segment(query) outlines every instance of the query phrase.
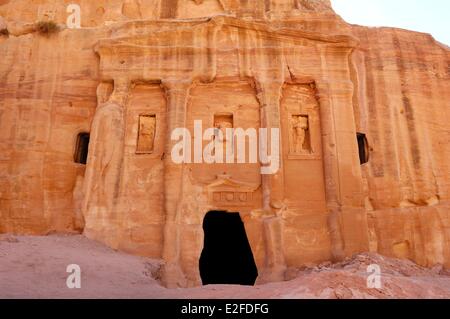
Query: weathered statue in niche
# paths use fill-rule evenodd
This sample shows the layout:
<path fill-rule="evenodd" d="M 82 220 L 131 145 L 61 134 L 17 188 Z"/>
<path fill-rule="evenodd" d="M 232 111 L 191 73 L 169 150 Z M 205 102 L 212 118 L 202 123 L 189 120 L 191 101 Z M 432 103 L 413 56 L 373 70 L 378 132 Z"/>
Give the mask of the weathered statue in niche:
<path fill-rule="evenodd" d="M 298 154 L 309 153 L 311 149 L 310 148 L 309 120 L 307 115 L 293 115 L 291 119 L 292 135 L 292 149 L 294 154 Z"/>
<path fill-rule="evenodd" d="M 156 128 L 156 115 L 140 115 L 139 118 L 138 139 L 137 144 L 137 148 L 136 153 L 152 153 L 154 149 L 154 145 Z"/>
<path fill-rule="evenodd" d="M 222 132 L 222 142 L 226 142 L 226 130 L 229 129 L 233 128 L 233 115 L 231 114 L 226 114 L 222 115 L 215 115 L 214 120 L 214 127 Z M 218 137 L 219 133 L 216 133 L 216 137 Z"/>

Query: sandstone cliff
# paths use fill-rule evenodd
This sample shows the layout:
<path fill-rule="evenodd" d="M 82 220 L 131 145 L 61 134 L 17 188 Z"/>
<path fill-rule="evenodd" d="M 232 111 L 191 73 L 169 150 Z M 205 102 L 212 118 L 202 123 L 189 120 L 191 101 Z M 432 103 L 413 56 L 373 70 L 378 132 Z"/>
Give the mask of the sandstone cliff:
<path fill-rule="evenodd" d="M 148 32 L 159 33 L 157 41 L 164 41 L 163 32 L 171 28 L 170 21 L 193 24 L 190 29 L 214 16 L 229 24 L 261 23 L 245 27 L 262 33 L 280 30 L 296 30 L 306 37 L 325 37 L 337 47 L 316 44 L 313 49 L 289 55 L 279 73 L 298 80 L 308 74 L 326 74 L 335 87 L 333 119 L 349 129 L 338 136 L 353 138 L 353 131 L 366 133 L 370 149 L 370 161 L 361 167 L 355 165 L 354 158 L 346 159 L 345 152 L 355 152 L 355 147 L 344 141 L 338 153 L 344 161 L 337 174 L 347 174 L 362 182 L 361 186 L 342 180 L 339 206 L 350 209 L 340 217 L 339 232 L 345 235 L 343 247 L 347 254 L 367 249 L 391 256 L 412 259 L 424 266 L 439 264 L 450 265 L 450 126 L 450 49 L 426 34 L 391 28 L 369 28 L 347 24 L 332 11 L 329 1 L 278 0 L 260 1 L 217 0 L 179 1 L 175 0 L 51 1 L 0 1 L 0 32 L 0 62 L 0 232 L 31 234 L 82 230 L 85 218 L 90 236 L 117 248 L 146 256 L 161 257 L 163 253 L 163 226 L 166 218 L 162 207 L 149 217 L 144 210 L 162 203 L 162 182 L 155 182 L 163 169 L 161 158 L 152 158 L 150 162 L 131 158 L 133 138 L 124 141 L 130 178 L 121 181 L 120 197 L 135 196 L 140 200 L 123 202 L 121 207 L 133 207 L 131 215 L 104 216 L 101 212 L 82 217 L 84 166 L 73 162 L 73 155 L 77 133 L 90 131 L 97 105 L 106 101 L 111 89 L 105 79 L 116 71 L 100 65 L 101 47 L 98 42 L 133 38 L 133 45 L 170 47 L 170 42 L 151 43 L 153 39 L 135 40 Z M 304 238 L 296 233 L 287 233 L 285 250 L 288 256 L 304 246 L 307 259 L 288 258 L 288 263 L 317 262 L 333 258 L 332 248 L 336 229 L 325 232 L 328 217 L 316 213 L 327 210 L 323 195 L 312 194 L 310 200 L 315 208 L 302 207 L 308 214 L 287 219 L 287 223 L 303 229 Z M 253 47 L 279 45 L 275 40 L 262 42 L 250 33 L 239 33 L 248 42 L 236 41 L 237 33 L 225 31 L 220 39 L 223 50 L 216 73 L 224 78 L 250 73 L 255 68 L 250 60 L 234 66 L 232 52 L 251 51 Z M 147 101 L 166 101 L 158 86 L 146 90 L 137 86 L 131 103 L 142 105 Z M 81 10 L 81 29 L 65 28 L 69 3 L 79 3 Z M 250 109 L 248 117 L 259 106 L 250 86 L 233 84 Z M 190 92 L 198 104 L 204 103 L 200 92 L 208 92 L 209 97 L 225 94 L 229 89 L 198 87 Z M 37 21 L 55 21 L 61 30 L 53 34 L 43 34 L 35 30 Z M 311 161 L 308 169 L 322 176 L 319 186 L 331 188 L 326 173 Z M 320 64 L 315 58 L 319 55 L 329 57 L 328 62 L 344 57 L 349 64 Z M 355 43 L 347 58 L 339 47 L 344 37 Z M 306 89 L 285 90 L 285 104 Z M 196 46 L 204 43 L 207 35 L 201 33 L 192 37 Z M 198 241 L 198 230 L 185 229 L 187 238 Z M 186 199 L 187 210 L 195 208 L 196 198 Z M 355 227 L 356 222 L 364 222 L 367 215 L 367 229 Z M 256 57 L 271 67 L 270 58 Z M 354 207 L 365 213 L 352 215 Z M 315 245 L 308 243 L 310 235 L 314 237 Z M 136 67 L 146 63 L 132 60 Z M 134 117 L 140 110 L 130 110 Z M 149 188 L 156 194 L 148 197 Z M 336 145 L 323 145 L 325 150 Z"/>

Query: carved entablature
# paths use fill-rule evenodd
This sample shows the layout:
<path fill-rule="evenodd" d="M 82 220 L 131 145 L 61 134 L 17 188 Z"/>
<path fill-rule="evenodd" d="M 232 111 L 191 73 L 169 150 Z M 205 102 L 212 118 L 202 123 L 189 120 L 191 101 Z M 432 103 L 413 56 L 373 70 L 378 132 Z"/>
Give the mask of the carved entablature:
<path fill-rule="evenodd" d="M 257 191 L 260 185 L 251 184 L 234 180 L 228 175 L 219 175 L 215 181 L 206 186 L 208 196 L 209 204 L 215 207 L 229 208 L 233 207 L 247 207 L 254 206 L 256 198 L 255 192 Z"/>
<path fill-rule="evenodd" d="M 297 76 L 291 72 L 301 74 L 301 69 L 296 71 L 295 64 L 303 49 L 308 51 L 320 65 L 320 50 L 332 47 L 336 51 L 348 52 L 357 45 L 357 40 L 349 35 L 332 35 L 296 29 L 289 25 L 273 27 L 268 23 L 248 21 L 231 17 L 218 16 L 213 18 L 179 21 L 136 21 L 125 23 L 114 31 L 114 37 L 100 40 L 97 44 L 95 50 L 100 56 L 100 67 L 102 80 L 106 81 L 125 76 L 132 81 L 158 81 L 171 79 L 212 82 L 218 74 L 219 55 L 234 48 L 238 57 L 239 65 L 234 76 L 256 78 L 265 78 L 270 72 L 270 78 L 279 78 L 282 82 L 295 80 Z M 285 64 L 289 62 L 291 74 L 284 72 Z M 342 53 L 341 57 L 346 59 L 346 55 Z"/>

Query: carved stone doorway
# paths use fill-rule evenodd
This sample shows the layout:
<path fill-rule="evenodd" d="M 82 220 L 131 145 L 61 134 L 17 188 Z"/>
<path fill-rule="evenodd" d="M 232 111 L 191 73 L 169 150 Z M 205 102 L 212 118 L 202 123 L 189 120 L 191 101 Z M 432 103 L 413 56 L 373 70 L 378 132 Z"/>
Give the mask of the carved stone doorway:
<path fill-rule="evenodd" d="M 216 284 L 254 285 L 258 275 L 257 268 L 244 226 L 239 213 L 230 213 L 222 211 L 210 211 L 205 217 L 203 222 L 204 238 L 204 247 L 199 261 L 200 273 L 203 285 Z"/>

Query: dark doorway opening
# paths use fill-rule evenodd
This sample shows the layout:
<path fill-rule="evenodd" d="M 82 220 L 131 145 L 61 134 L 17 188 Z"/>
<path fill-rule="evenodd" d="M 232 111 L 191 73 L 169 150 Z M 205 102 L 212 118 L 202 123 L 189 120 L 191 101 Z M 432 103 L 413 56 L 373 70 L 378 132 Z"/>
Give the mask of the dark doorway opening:
<path fill-rule="evenodd" d="M 76 147 L 74 155 L 74 159 L 75 163 L 84 164 L 84 166 L 87 162 L 88 152 L 90 137 L 89 133 L 79 133 L 77 137 Z"/>
<path fill-rule="evenodd" d="M 359 152 L 360 164 L 362 165 L 369 162 L 369 146 L 367 138 L 365 134 L 361 133 L 357 133 L 357 139 Z"/>
<path fill-rule="evenodd" d="M 252 251 L 245 230 L 244 225 L 240 217 L 239 213 L 229 213 L 221 211 L 211 211 L 205 216 L 203 224 L 204 234 L 204 247 L 200 259 L 199 266 L 203 285 L 216 284 L 254 285 L 258 274 Z"/>

